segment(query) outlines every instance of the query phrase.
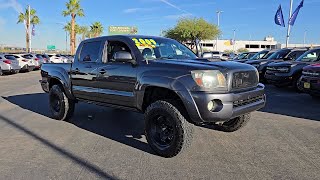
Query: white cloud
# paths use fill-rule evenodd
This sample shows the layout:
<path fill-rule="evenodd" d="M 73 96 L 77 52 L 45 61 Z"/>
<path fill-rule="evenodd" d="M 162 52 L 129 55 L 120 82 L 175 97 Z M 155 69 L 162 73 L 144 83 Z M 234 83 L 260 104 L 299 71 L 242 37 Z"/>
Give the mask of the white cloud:
<path fill-rule="evenodd" d="M 188 14 L 193 15 L 187 11 L 182 9 L 176 5 L 175 5 L 171 3 L 167 0 L 158 0 L 178 10 L 186 14 Z"/>
<path fill-rule="evenodd" d="M 143 12 L 151 11 L 154 9 L 152 8 L 131 8 L 123 10 L 123 13 L 130 14 L 130 13 Z"/>
<path fill-rule="evenodd" d="M 164 16 L 164 18 L 169 19 L 177 20 L 178 19 L 186 17 L 193 16 L 191 14 L 187 13 L 182 13 L 184 14 L 170 15 Z"/>
<path fill-rule="evenodd" d="M 22 5 L 15 0 L 4 0 L 0 1 L 0 9 L 8 8 L 12 8 L 18 13 L 23 12 L 23 10 Z"/>

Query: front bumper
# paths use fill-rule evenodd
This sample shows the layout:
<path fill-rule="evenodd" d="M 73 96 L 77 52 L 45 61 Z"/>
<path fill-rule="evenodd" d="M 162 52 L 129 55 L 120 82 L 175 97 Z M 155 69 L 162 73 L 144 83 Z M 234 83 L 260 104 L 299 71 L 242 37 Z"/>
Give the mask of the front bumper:
<path fill-rule="evenodd" d="M 272 84 L 283 85 L 291 85 L 293 82 L 293 77 L 288 75 L 287 73 L 282 74 L 278 73 L 271 73 L 267 71 L 264 76 L 268 83 Z"/>
<path fill-rule="evenodd" d="M 314 77 L 302 76 L 299 82 L 300 87 L 302 87 L 304 92 L 309 93 L 309 94 L 320 95 L 320 78 Z M 304 84 L 309 82 L 310 86 L 309 88 L 305 88 Z"/>
<path fill-rule="evenodd" d="M 264 107 L 266 102 L 266 98 L 264 90 L 264 85 L 259 84 L 257 88 L 253 90 L 244 92 L 237 93 L 219 94 L 210 94 L 203 92 L 191 92 L 192 102 L 184 103 L 188 111 L 189 115 L 194 122 L 224 122 L 239 116 L 255 111 Z M 207 107 L 208 103 L 214 100 L 217 104 L 217 109 L 213 111 L 209 111 Z"/>

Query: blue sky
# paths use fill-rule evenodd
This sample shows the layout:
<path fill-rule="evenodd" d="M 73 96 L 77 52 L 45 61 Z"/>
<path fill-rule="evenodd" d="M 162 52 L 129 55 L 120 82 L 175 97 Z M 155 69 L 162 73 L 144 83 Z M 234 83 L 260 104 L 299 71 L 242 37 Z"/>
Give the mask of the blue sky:
<path fill-rule="evenodd" d="M 262 40 L 265 36 L 270 35 L 274 36 L 277 41 L 284 43 L 285 39 L 286 29 L 275 25 L 273 19 L 279 4 L 282 4 L 283 12 L 287 22 L 289 7 L 289 0 L 119 0 L 115 1 L 111 0 L 81 0 L 81 4 L 85 12 L 85 17 L 81 18 L 77 18 L 77 23 L 83 25 L 90 25 L 90 22 L 99 21 L 104 25 L 105 29 L 104 35 L 107 35 L 107 27 L 111 25 L 120 25 L 137 26 L 139 29 L 139 34 L 155 35 L 159 35 L 161 30 L 165 30 L 173 26 L 180 17 L 204 17 L 208 22 L 216 23 L 217 19 L 216 10 L 222 10 L 221 21 L 222 38 L 227 39 L 232 38 L 233 30 L 236 30 L 236 39 L 248 40 L 250 35 L 252 40 Z M 0 0 L 0 44 L 7 44 L 25 47 L 25 34 L 24 25 L 20 24 L 16 24 L 17 20 L 18 12 L 29 4 L 37 10 L 37 14 L 41 19 L 41 24 L 36 27 L 36 35 L 33 39 L 33 47 L 38 48 L 45 48 L 47 44 L 54 44 L 59 49 L 65 49 L 65 34 L 60 23 L 64 23 L 70 20 L 70 17 L 64 17 L 60 14 L 65 8 L 66 0 Z M 307 43 L 320 43 L 320 35 L 318 30 L 320 27 L 316 14 L 320 8 L 320 0 L 305 0 L 305 4 L 299 15 L 292 32 L 291 43 L 303 43 L 303 34 L 307 29 Z M 294 10 L 298 5 L 301 0 L 294 0 Z"/>

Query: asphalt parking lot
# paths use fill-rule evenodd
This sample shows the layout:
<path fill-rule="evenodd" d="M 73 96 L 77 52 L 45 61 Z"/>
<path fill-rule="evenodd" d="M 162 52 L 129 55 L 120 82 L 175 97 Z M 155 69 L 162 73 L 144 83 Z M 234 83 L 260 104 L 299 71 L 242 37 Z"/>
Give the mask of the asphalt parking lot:
<path fill-rule="evenodd" d="M 226 133 L 217 131 L 209 127 L 196 127 L 192 146 L 188 151 L 174 158 L 166 159 L 153 154 L 147 143 L 143 134 L 144 124 L 142 115 L 119 110 L 80 103 L 76 107 L 75 116 L 71 122 L 62 122 L 51 119 L 48 109 L 47 94 L 43 93 L 38 82 L 40 76 L 39 71 L 0 77 L 0 171 L 1 179 L 320 179 L 320 100 L 316 100 L 305 94 L 299 94 L 289 89 L 278 89 L 267 85 L 267 106 L 263 109 L 252 114 L 252 119 L 246 127 L 235 133 Z"/>

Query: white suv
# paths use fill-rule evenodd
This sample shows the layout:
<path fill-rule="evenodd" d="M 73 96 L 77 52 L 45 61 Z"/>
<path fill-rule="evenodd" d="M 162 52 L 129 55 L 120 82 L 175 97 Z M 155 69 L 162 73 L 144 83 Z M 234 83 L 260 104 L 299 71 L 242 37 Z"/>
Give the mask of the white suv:
<path fill-rule="evenodd" d="M 48 55 L 50 58 L 50 63 L 66 63 L 67 59 L 63 57 L 60 55 L 52 54 L 48 54 Z"/>
<path fill-rule="evenodd" d="M 23 54 L 13 54 L 13 55 L 18 61 L 20 67 L 21 65 L 21 71 L 30 72 L 28 71 L 33 71 L 35 68 L 35 64 L 33 60 L 31 59 L 27 59 L 23 57 Z"/>

